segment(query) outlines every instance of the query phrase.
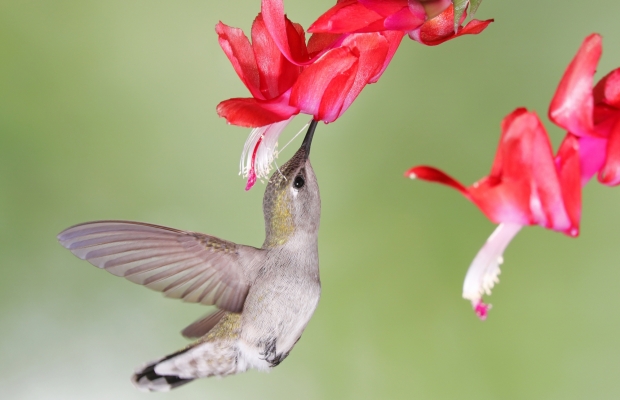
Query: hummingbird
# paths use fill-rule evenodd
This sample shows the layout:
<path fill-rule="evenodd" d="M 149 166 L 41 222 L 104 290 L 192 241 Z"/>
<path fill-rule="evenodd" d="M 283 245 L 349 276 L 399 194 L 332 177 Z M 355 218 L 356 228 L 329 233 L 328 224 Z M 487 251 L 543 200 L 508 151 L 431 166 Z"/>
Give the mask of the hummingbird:
<path fill-rule="evenodd" d="M 113 220 L 89 222 L 70 227 L 58 235 L 59 242 L 76 256 L 111 273 L 160 292 L 166 296 L 190 302 L 216 306 L 216 310 L 191 324 L 182 331 L 183 336 L 196 340 L 183 349 L 139 367 L 131 378 L 134 385 L 142 391 L 168 391 L 198 378 L 214 376 L 222 377 L 243 372 L 249 369 L 270 370 L 282 362 L 300 338 L 318 304 L 321 292 L 318 252 L 318 233 L 320 218 L 320 197 L 318 185 L 309 157 L 311 144 L 317 122 L 313 120 L 298 151 L 270 177 L 264 193 L 263 208 L 265 223 L 265 239 L 261 248 L 238 244 L 205 234 L 138 222 Z"/>

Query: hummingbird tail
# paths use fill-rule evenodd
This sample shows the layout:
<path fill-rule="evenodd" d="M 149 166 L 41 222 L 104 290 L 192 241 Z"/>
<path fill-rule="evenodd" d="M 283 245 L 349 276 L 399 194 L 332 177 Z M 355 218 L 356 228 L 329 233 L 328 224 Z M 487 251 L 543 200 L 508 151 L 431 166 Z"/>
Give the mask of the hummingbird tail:
<path fill-rule="evenodd" d="M 156 372 L 155 369 L 159 364 L 185 353 L 188 349 L 184 349 L 152 362 L 148 362 L 143 366 L 137 369 L 131 379 L 132 382 L 136 388 L 142 391 L 152 391 L 165 392 L 194 380 L 192 378 L 181 378 L 175 375 L 161 375 Z"/>
<path fill-rule="evenodd" d="M 214 376 L 222 377 L 248 369 L 244 362 L 239 363 L 239 351 L 233 343 L 227 341 L 203 342 L 199 341 L 190 347 L 149 363 L 138 369 L 131 379 L 135 387 L 142 391 L 168 391 L 198 378 Z"/>

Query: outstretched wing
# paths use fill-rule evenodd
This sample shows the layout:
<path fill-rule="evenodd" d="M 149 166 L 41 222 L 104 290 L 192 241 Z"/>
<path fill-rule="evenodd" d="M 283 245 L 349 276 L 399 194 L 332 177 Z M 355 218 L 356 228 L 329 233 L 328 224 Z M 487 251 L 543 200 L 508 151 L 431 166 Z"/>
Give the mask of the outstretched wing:
<path fill-rule="evenodd" d="M 167 297 L 184 299 L 184 301 L 217 306 L 222 309 L 234 312 L 241 312 L 249 287 L 249 282 L 243 271 L 247 265 L 260 256 L 262 251 L 252 247 L 240 245 L 208 235 L 138 222 L 126 221 L 96 221 L 73 226 L 58 234 L 58 241 L 78 257 L 115 275 L 124 277 L 131 281 L 164 293 Z"/>

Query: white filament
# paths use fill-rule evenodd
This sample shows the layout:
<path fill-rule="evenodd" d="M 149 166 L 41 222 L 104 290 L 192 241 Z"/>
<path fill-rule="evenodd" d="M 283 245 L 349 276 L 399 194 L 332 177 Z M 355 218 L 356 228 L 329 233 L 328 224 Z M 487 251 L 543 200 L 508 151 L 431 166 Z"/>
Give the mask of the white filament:
<path fill-rule="evenodd" d="M 240 162 L 240 174 L 244 177 L 248 177 L 253 165 L 255 174 L 258 179 L 266 177 L 271 170 L 271 166 L 278 153 L 277 151 L 278 139 L 283 130 L 294 117 L 289 118 L 289 119 L 253 129 L 245 143 Z"/>
<path fill-rule="evenodd" d="M 502 223 L 495 230 L 479 251 L 468 269 L 463 286 L 463 298 L 470 300 L 473 303 L 478 303 L 484 294 L 491 295 L 491 290 L 498 281 L 499 283 L 500 265 L 503 261 L 503 253 L 510 242 L 522 227 L 522 225 L 511 223 Z"/>

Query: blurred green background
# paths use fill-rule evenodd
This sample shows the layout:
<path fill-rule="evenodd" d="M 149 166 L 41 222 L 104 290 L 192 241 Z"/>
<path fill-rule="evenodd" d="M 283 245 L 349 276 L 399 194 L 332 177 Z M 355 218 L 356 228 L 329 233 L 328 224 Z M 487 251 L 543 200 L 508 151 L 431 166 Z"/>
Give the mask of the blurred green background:
<path fill-rule="evenodd" d="M 39 1 L 0 0 L 0 386 L 5 399 L 273 399 L 608 399 L 620 397 L 620 252 L 620 191 L 591 182 L 584 190 L 581 238 L 574 239 L 538 228 L 525 229 L 507 249 L 501 282 L 489 300 L 495 305 L 487 322 L 480 322 L 460 295 L 466 268 L 494 227 L 475 207 L 448 188 L 404 179 L 403 172 L 416 163 L 438 166 L 468 184 L 488 173 L 498 140 L 500 120 L 518 105 L 536 110 L 543 119 L 556 146 L 564 134 L 546 120 L 547 107 L 561 75 L 585 36 L 596 31 L 603 35 L 604 52 L 597 79 L 620 64 L 619 1 L 557 2 L 485 0 L 477 17 L 497 19 L 482 35 L 458 38 L 433 49 L 406 39 L 379 83 L 366 88 L 345 115 L 333 124 L 319 127 L 311 156 L 321 187 L 323 211 L 320 236 L 323 294 L 318 310 L 291 356 L 270 374 L 252 372 L 224 379 L 201 380 L 164 395 L 139 393 L 128 382 L 134 368 L 186 345 L 178 331 L 206 311 L 203 307 L 173 301 L 92 267 L 57 244 L 55 234 L 72 224 L 97 219 L 132 219 L 208 233 L 258 247 L 263 241 L 262 183 L 248 193 L 237 173 L 240 153 L 249 130 L 228 125 L 214 113 L 216 104 L 226 98 L 248 96 L 217 43 L 214 27 L 218 20 L 247 30 L 259 9 L 259 0 L 216 1 Z M 285 1 L 288 16 L 307 27 L 332 1 Z M 280 144 L 285 143 L 309 118 L 296 118 Z M 282 164 L 302 142 L 300 137 L 278 159 Z"/>

